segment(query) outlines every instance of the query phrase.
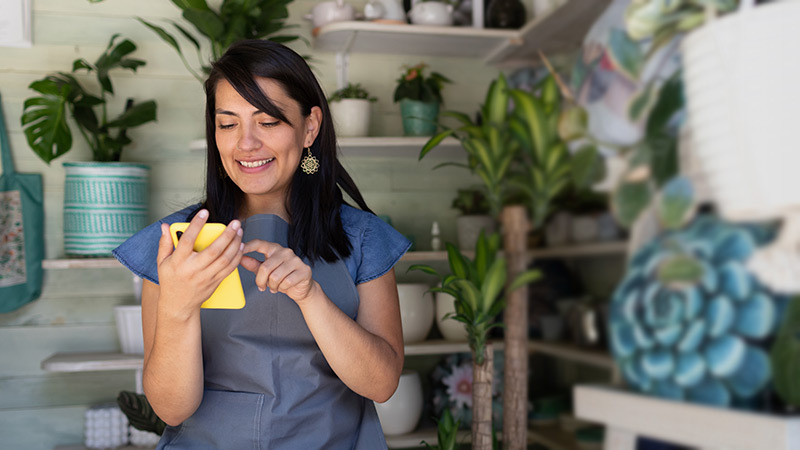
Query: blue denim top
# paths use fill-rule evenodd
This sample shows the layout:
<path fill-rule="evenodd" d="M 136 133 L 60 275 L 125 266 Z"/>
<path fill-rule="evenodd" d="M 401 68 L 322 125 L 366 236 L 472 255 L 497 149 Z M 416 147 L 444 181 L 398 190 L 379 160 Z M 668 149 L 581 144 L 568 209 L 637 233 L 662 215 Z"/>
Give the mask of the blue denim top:
<path fill-rule="evenodd" d="M 342 224 L 352 246 L 352 253 L 343 260 L 353 280 L 356 285 L 378 278 L 388 272 L 411 246 L 410 242 L 392 227 L 373 214 L 343 204 L 340 209 Z M 186 222 L 187 217 L 200 206 L 194 205 L 171 214 L 144 228 L 112 251 L 114 257 L 136 275 L 152 282 L 158 284 L 157 263 L 158 246 L 161 235 L 160 227 L 162 223 Z"/>

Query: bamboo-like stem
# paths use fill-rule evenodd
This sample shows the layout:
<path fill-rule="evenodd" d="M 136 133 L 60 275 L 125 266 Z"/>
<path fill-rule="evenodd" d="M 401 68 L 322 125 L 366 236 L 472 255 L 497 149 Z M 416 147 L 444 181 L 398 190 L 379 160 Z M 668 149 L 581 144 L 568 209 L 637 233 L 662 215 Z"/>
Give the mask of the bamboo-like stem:
<path fill-rule="evenodd" d="M 471 430 L 472 432 L 472 446 L 473 450 L 492 450 L 492 392 L 493 370 L 493 350 L 490 342 L 484 348 L 484 358 L 483 363 L 479 365 L 474 362 L 478 359 L 473 356 L 473 384 L 472 388 L 473 404 L 473 414 Z"/>
<path fill-rule="evenodd" d="M 527 444 L 527 403 L 528 391 L 527 386 L 528 364 L 527 338 L 528 334 L 528 313 L 527 288 L 523 287 L 506 293 L 507 305 L 504 312 L 505 334 L 504 388 L 503 401 L 504 408 L 503 433 L 503 449 L 524 450 Z M 501 216 L 504 232 L 504 250 L 507 261 L 508 274 L 506 287 L 521 273 L 526 270 L 527 262 L 526 256 L 527 234 L 530 228 L 530 222 L 523 206 L 506 206 Z"/>

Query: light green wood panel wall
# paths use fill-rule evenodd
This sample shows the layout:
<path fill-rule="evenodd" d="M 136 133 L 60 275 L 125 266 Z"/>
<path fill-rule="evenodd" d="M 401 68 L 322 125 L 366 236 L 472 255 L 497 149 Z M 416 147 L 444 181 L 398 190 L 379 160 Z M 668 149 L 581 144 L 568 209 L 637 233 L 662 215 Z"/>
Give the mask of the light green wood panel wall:
<path fill-rule="evenodd" d="M 82 161 L 91 158 L 87 145 L 76 134 L 73 151 L 48 166 L 28 149 L 19 121 L 24 100 L 32 94 L 27 84 L 53 71 L 68 71 L 76 58 L 96 59 L 113 33 L 120 33 L 138 44 L 137 56 L 148 62 L 137 74 L 118 73 L 111 75 L 119 98 L 112 101 L 110 112 L 119 111 L 126 95 L 141 100 L 153 98 L 158 101 L 158 122 L 130 131 L 135 143 L 125 150 L 123 160 L 146 162 L 151 166 L 151 220 L 202 198 L 204 153 L 190 151 L 187 143 L 202 136 L 204 98 L 201 86 L 183 67 L 173 50 L 132 18 L 138 15 L 153 21 L 182 20 L 172 2 L 161 0 L 110 0 L 94 5 L 85 0 L 34 0 L 34 47 L 25 49 L 0 48 L 0 87 L 17 170 L 44 174 L 46 219 L 45 236 L 47 258 L 62 256 L 63 161 Z M 133 389 L 133 372 L 47 373 L 40 369 L 41 361 L 56 352 L 119 350 L 113 319 L 113 306 L 134 301 L 130 274 L 125 269 L 75 270 L 47 270 L 42 298 L 12 313 L 0 315 L 0 447 L 4 449 L 46 449 L 82 441 L 84 410 L 95 403 L 113 400 L 120 389 Z M 378 213 L 390 215 L 399 231 L 415 235 L 422 250 L 428 247 L 431 221 L 439 220 L 444 240 L 454 240 L 453 211 L 448 207 L 456 189 L 477 182 L 462 172 L 451 168 L 431 172 L 436 160 L 417 162 L 413 153 L 409 158 L 345 157 L 345 164 L 361 188 L 370 206 Z M 402 134 L 398 108 L 391 99 L 402 66 L 425 62 L 454 81 L 444 89 L 445 108 L 473 113 L 482 101 L 487 86 L 498 71 L 483 66 L 479 60 L 374 54 L 350 56 L 350 79 L 367 87 L 379 100 L 374 106 L 371 134 L 388 136 Z M 334 55 L 315 52 L 303 42 L 291 45 L 299 52 L 312 58 L 311 65 L 326 93 L 337 89 Z M 301 18 L 318 2 L 311 0 L 297 0 L 290 5 L 290 22 L 299 26 L 295 31 L 310 41 L 310 24 Z M 80 79 L 93 89 L 96 81 L 81 74 Z"/>

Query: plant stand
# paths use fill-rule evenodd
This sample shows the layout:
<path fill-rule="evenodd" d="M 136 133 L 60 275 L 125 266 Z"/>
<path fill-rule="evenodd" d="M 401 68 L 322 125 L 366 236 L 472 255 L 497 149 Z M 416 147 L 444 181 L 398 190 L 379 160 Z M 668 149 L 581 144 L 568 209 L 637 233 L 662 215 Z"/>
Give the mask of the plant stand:
<path fill-rule="evenodd" d="M 574 393 L 575 412 L 578 418 L 606 425 L 605 450 L 635 450 L 637 436 L 644 436 L 705 450 L 787 450 L 800 448 L 800 416 L 782 416 L 719 408 L 657 398 L 631 392 L 619 387 L 596 385 L 575 386 Z"/>

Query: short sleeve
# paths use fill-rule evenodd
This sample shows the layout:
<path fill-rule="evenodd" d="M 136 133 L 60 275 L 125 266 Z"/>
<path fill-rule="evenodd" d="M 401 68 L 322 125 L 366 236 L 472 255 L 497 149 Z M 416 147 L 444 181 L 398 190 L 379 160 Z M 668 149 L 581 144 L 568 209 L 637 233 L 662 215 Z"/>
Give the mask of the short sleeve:
<path fill-rule="evenodd" d="M 345 229 L 351 240 L 353 254 L 346 263 L 351 271 L 355 284 L 358 285 L 380 277 L 388 272 L 410 248 L 411 244 L 405 237 L 388 224 L 373 214 L 355 209 L 345 205 L 342 210 L 342 219 Z"/>
<path fill-rule="evenodd" d="M 157 257 L 159 242 L 161 235 L 161 223 L 171 224 L 177 222 L 182 222 L 200 205 L 193 205 L 163 218 L 139 231 L 112 251 L 112 255 L 124 266 L 137 276 L 152 282 L 158 284 L 157 263 Z"/>

